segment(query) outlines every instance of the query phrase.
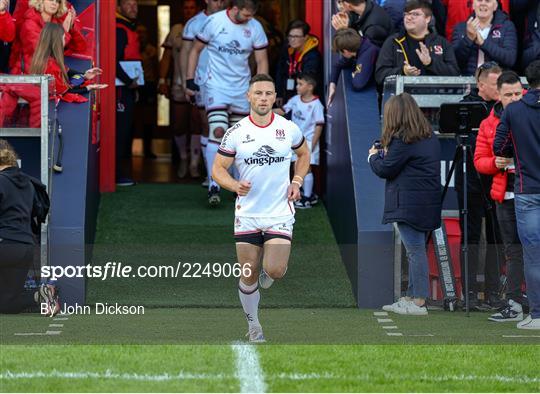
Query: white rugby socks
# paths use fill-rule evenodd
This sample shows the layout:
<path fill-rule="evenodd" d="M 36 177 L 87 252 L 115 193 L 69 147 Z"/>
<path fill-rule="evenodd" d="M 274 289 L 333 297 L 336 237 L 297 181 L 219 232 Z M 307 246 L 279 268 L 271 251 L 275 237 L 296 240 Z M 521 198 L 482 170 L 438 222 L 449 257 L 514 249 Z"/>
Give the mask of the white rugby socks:
<path fill-rule="evenodd" d="M 258 318 L 258 306 L 260 299 L 260 293 L 258 289 L 258 283 L 256 282 L 252 285 L 246 285 L 240 279 L 239 284 L 239 297 L 248 322 L 249 326 L 260 326 Z"/>
<path fill-rule="evenodd" d="M 217 186 L 219 189 L 219 185 L 211 178 L 213 164 L 218 151 L 219 146 L 217 143 L 209 141 L 207 145 L 207 169 L 209 176 L 210 182 L 208 187 L 209 191 L 212 186 Z"/>
<path fill-rule="evenodd" d="M 304 196 L 308 198 L 311 197 L 313 191 L 314 181 L 314 177 L 312 172 L 309 172 L 304 178 L 303 188 L 304 194 Z"/>

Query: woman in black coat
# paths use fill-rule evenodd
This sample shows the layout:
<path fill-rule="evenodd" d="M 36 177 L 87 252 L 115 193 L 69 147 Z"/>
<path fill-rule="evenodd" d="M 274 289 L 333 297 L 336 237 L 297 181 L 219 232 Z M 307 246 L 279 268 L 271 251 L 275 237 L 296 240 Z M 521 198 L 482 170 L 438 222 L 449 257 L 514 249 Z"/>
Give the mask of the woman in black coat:
<path fill-rule="evenodd" d="M 26 278 L 33 261 L 35 239 L 31 228 L 32 214 L 34 207 L 34 188 L 28 176 L 23 173 L 17 166 L 17 155 L 11 146 L 4 140 L 0 139 L 0 313 L 18 313 L 29 308 L 34 309 L 38 306 L 43 306 L 40 310 L 44 315 L 53 316 L 61 309 L 55 286 L 48 284 L 41 285 L 37 291 L 26 291 L 24 287 Z"/>
<path fill-rule="evenodd" d="M 384 216 L 383 223 L 396 223 L 407 252 L 409 264 L 409 284 L 407 295 L 391 305 L 384 306 L 382 309 L 402 314 L 426 315 L 425 299 L 429 296 L 428 264 L 426 246 L 427 233 L 441 226 L 441 206 L 440 147 L 438 139 L 433 133 L 429 123 L 412 97 L 405 92 L 392 98 L 385 104 L 381 145 L 382 150 L 374 146 L 369 150 L 369 162 L 374 173 L 378 176 L 386 180 Z"/>

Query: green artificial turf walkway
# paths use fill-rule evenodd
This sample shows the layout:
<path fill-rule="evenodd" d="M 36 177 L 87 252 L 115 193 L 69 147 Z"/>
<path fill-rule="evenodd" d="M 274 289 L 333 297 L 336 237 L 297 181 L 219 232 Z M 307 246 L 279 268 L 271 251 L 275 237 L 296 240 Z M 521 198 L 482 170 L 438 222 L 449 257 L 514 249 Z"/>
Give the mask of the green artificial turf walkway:
<path fill-rule="evenodd" d="M 183 185 L 141 184 L 134 187 L 119 189 L 116 193 L 103 195 L 100 208 L 93 264 L 102 265 L 109 261 L 132 265 L 177 266 L 178 262 L 193 264 L 236 264 L 236 259 L 233 235 L 234 201 L 230 192 L 222 192 L 222 204 L 216 208 L 209 208 L 206 199 L 206 191 L 197 185 Z M 261 307 L 354 307 L 354 297 L 322 203 L 314 208 L 297 212 L 292 252 L 288 271 L 284 279 L 276 283 L 271 292 L 262 299 Z M 210 307 L 238 307 L 237 279 L 233 277 L 173 278 L 137 278 L 106 279 L 92 279 L 88 280 L 88 303 L 103 302 L 163 307 L 183 306 Z"/>

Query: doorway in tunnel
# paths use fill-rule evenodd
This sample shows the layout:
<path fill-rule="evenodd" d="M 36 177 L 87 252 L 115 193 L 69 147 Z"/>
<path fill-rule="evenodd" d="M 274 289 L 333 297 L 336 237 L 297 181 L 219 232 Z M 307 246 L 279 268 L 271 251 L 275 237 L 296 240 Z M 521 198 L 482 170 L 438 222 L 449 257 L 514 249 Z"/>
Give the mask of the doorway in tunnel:
<path fill-rule="evenodd" d="M 192 178 L 189 173 L 181 179 L 178 175 L 178 154 L 174 136 L 178 131 L 173 128 L 175 105 L 166 96 L 158 92 L 160 61 L 163 56 L 164 49 L 163 45 L 169 33 L 179 31 L 177 24 L 183 24 L 203 8 L 205 0 L 138 0 L 139 11 L 137 20 L 146 85 L 139 94 L 134 127 L 134 138 L 132 151 L 133 177 L 137 182 L 150 183 L 202 183 L 203 178 Z M 285 36 L 286 27 L 291 20 L 305 17 L 305 0 L 262 0 L 256 16 L 265 30 L 269 41 L 268 55 L 271 75 L 275 76 L 277 61 L 282 46 L 286 43 Z M 197 130 L 195 110 L 189 122 L 182 122 L 188 134 L 192 128 Z M 201 162 L 200 172 L 203 177 L 206 173 Z M 168 77 L 172 76 L 173 64 L 169 68 Z"/>

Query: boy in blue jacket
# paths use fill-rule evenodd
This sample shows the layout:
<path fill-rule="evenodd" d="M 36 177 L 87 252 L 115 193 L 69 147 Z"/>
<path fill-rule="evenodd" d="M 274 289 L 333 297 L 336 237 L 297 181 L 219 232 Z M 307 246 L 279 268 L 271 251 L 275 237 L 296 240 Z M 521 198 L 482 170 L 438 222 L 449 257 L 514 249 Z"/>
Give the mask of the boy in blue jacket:
<path fill-rule="evenodd" d="M 377 58 L 379 52 L 379 48 L 370 42 L 369 39 L 361 37 L 357 31 L 351 28 L 336 31 L 333 42 L 333 49 L 341 55 L 333 64 L 331 74 L 328 90 L 328 96 L 327 105 L 330 105 L 334 97 L 336 86 L 343 68 L 352 70 L 352 86 L 355 91 L 359 91 L 366 87 L 373 79 L 373 75 Z"/>

